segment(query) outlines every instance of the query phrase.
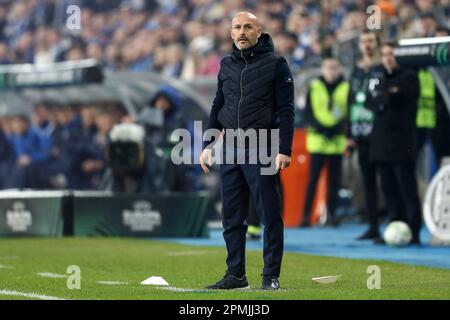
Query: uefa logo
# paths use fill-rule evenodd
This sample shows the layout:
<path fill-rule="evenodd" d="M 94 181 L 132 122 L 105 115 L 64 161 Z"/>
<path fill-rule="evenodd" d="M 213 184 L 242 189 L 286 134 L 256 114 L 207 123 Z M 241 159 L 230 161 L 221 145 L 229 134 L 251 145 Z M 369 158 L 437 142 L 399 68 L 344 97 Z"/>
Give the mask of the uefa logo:
<path fill-rule="evenodd" d="M 432 235 L 444 241 L 450 241 L 450 165 L 446 165 L 440 169 L 438 173 L 436 174 L 427 190 L 425 198 L 423 212 L 424 210 L 424 219 L 427 226 Z"/>

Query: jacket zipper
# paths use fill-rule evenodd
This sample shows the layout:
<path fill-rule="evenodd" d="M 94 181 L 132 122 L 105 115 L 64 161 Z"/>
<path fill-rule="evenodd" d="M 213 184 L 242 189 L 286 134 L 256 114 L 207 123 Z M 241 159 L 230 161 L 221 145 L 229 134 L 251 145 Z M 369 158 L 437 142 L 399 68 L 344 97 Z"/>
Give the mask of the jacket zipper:
<path fill-rule="evenodd" d="M 241 95 L 238 104 L 238 118 L 237 120 L 238 128 L 239 146 L 241 146 L 241 139 L 240 120 L 240 108 L 241 102 L 243 95 L 243 74 L 245 70 L 247 67 L 247 61 L 245 58 L 243 51 L 241 51 L 241 57 L 244 59 L 245 63 L 245 67 L 242 69 L 240 77 L 240 89 Z"/>

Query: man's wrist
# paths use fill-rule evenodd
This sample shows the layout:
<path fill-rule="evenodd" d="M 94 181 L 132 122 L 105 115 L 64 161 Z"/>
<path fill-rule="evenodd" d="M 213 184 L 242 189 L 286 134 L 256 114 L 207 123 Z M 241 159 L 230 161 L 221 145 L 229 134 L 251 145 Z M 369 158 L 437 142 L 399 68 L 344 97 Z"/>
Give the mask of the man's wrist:
<path fill-rule="evenodd" d="M 279 148 L 279 152 L 278 153 L 286 156 L 291 157 L 291 148 Z"/>

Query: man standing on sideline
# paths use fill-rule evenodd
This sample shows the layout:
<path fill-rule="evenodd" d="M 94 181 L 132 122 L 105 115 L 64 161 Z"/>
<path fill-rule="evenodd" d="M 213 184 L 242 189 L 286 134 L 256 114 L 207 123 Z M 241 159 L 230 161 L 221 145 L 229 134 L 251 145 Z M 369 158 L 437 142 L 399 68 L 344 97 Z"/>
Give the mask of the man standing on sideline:
<path fill-rule="evenodd" d="M 369 142 L 372 131 L 374 119 L 374 113 L 366 105 L 369 81 L 373 73 L 381 73 L 382 69 L 380 55 L 380 40 L 378 36 L 374 31 L 366 29 L 359 35 L 359 47 L 362 57 L 355 67 L 351 75 L 350 81 L 349 102 L 349 113 L 347 131 L 347 135 L 346 156 L 350 156 L 354 148 L 358 151 L 358 162 L 360 169 L 364 191 L 366 213 L 370 227 L 363 234 L 358 237 L 358 240 L 374 239 L 380 236 L 379 229 L 377 175 L 375 164 L 370 161 L 369 154 L 370 146 Z"/>
<path fill-rule="evenodd" d="M 260 136 L 260 129 L 279 130 L 279 141 L 267 141 L 273 145 L 278 145 L 275 161 L 276 172 L 270 175 L 262 174 L 261 169 L 265 166 L 259 161 L 255 164 L 236 162 L 231 163 L 227 162 L 220 165 L 220 170 L 222 193 L 222 221 L 224 229 L 223 235 L 227 246 L 227 270 L 224 278 L 207 288 L 212 289 L 232 289 L 249 287 L 245 272 L 245 249 L 247 225 L 246 221 L 251 193 L 255 202 L 257 212 L 264 226 L 264 267 L 262 277 L 262 290 L 279 290 L 279 279 L 283 250 L 283 222 L 281 212 L 280 182 L 278 170 L 289 167 L 293 134 L 294 108 L 294 88 L 292 75 L 285 59 L 274 54 L 274 46 L 269 34 L 263 33 L 258 19 L 252 13 L 240 12 L 232 20 L 231 36 L 234 42 L 232 54 L 222 59 L 220 71 L 218 75 L 218 87 L 209 118 L 208 129 L 225 130 L 224 141 L 237 138 L 229 129 L 238 130 L 238 147 L 229 148 L 224 142 L 223 153 L 243 151 L 247 157 L 254 146 L 247 145 L 245 138 L 247 134 L 242 135 L 241 130 L 255 129 Z M 205 173 L 209 172 L 209 168 L 212 164 L 212 153 L 210 141 L 205 141 L 205 147 L 200 158 L 200 163 Z"/>
<path fill-rule="evenodd" d="M 399 67 L 395 59 L 393 43 L 386 43 L 381 47 L 383 70 L 382 78 L 371 78 L 369 85 L 369 104 L 375 112 L 375 118 L 370 143 L 370 159 L 376 163 L 381 179 L 383 192 L 385 197 L 391 220 L 401 220 L 409 223 L 413 236 L 410 244 L 420 244 L 421 209 L 416 178 L 415 163 L 417 151 L 416 127 L 417 102 L 419 94 L 419 83 L 416 70 Z M 383 243 L 383 239 L 377 238 L 375 243 Z"/>
<path fill-rule="evenodd" d="M 324 57 L 321 66 L 321 76 L 311 82 L 306 98 L 306 111 L 308 127 L 307 132 L 306 147 L 311 156 L 308 185 L 306 195 L 303 219 L 301 225 L 303 227 L 310 227 L 311 211 L 313 206 L 313 202 L 316 192 L 316 188 L 322 168 L 328 165 L 327 216 L 327 224 L 337 226 L 337 220 L 334 216 L 340 183 L 342 156 L 344 152 L 346 140 L 344 127 L 347 116 L 348 104 L 347 104 L 349 85 L 343 78 L 341 65 L 338 59 L 334 57 Z"/>

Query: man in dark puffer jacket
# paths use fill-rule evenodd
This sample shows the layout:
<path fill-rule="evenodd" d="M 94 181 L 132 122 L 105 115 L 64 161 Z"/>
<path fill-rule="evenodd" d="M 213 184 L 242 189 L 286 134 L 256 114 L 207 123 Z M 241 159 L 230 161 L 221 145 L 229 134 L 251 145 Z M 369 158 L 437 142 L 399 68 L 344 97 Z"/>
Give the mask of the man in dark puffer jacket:
<path fill-rule="evenodd" d="M 218 88 L 212 107 L 209 120 L 208 129 L 225 130 L 224 141 L 237 138 L 237 146 L 223 148 L 224 152 L 244 150 L 245 158 L 256 149 L 248 145 L 245 139 L 250 129 L 256 129 L 258 138 L 262 129 L 279 129 L 279 139 L 269 139 L 268 143 L 275 151 L 273 174 L 264 175 L 261 170 L 264 166 L 259 160 L 257 164 L 242 164 L 233 157 L 233 163 L 226 162 L 220 166 L 222 185 L 222 218 L 224 229 L 224 237 L 228 251 L 227 264 L 228 268 L 224 278 L 208 288 L 213 289 L 223 289 L 246 288 L 248 284 L 245 274 L 245 243 L 247 227 L 246 222 L 250 192 L 255 202 L 257 212 L 264 226 L 264 266 L 262 284 L 262 289 L 275 290 L 279 288 L 279 278 L 283 249 L 283 223 L 281 213 L 281 204 L 280 185 L 278 169 L 283 169 L 289 167 L 293 132 L 294 108 L 294 92 L 293 79 L 286 60 L 279 56 L 274 55 L 274 48 L 270 35 L 262 33 L 260 24 L 254 15 L 246 12 L 236 14 L 232 22 L 231 36 L 234 42 L 232 54 L 222 59 L 218 80 Z M 199 161 L 206 174 L 212 164 L 212 153 L 210 141 L 207 141 Z M 230 130 L 241 129 L 236 136 L 229 134 Z M 265 148 L 259 144 L 256 150 Z"/>
<path fill-rule="evenodd" d="M 369 82 L 369 88 L 368 105 L 374 110 L 375 116 L 372 133 L 370 139 L 370 160 L 375 163 L 380 174 L 382 188 L 390 216 L 391 221 L 401 220 L 409 224 L 412 232 L 411 245 L 420 245 L 421 211 L 415 168 L 415 162 L 417 155 L 416 126 L 417 101 L 419 94 L 419 83 L 416 71 L 399 66 L 395 59 L 394 51 L 395 43 L 384 43 L 381 48 L 383 68 L 380 78 L 372 78 Z M 384 243 L 384 238 L 375 238 L 376 243 Z"/>

